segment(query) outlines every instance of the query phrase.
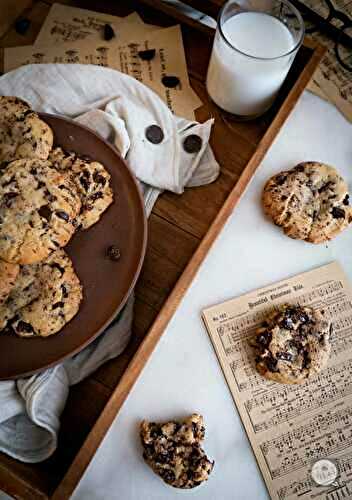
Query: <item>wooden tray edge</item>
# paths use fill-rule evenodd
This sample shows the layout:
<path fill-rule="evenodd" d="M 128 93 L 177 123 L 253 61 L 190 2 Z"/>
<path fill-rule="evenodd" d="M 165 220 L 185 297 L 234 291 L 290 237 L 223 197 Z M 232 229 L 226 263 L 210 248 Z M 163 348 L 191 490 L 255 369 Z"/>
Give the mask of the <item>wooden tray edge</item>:
<path fill-rule="evenodd" d="M 193 280 L 201 264 L 238 202 L 263 158 L 306 87 L 325 52 L 325 48 L 314 42 L 305 40 L 305 44 L 314 50 L 310 60 L 287 96 L 276 116 L 258 145 L 255 152 L 245 168 L 241 176 L 226 200 L 177 282 L 148 332 L 131 361 L 92 429 L 61 482 L 50 498 L 54 500 L 60 500 L 70 497 L 84 473 L 105 435 L 126 399 L 157 344 L 169 322 Z"/>

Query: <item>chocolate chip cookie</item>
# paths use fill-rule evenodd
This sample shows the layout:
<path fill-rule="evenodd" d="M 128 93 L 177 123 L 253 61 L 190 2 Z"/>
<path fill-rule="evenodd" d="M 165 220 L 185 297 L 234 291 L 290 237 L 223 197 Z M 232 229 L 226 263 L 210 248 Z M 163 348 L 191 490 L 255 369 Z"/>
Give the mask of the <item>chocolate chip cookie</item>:
<path fill-rule="evenodd" d="M 103 213 L 113 201 L 113 193 L 110 184 L 110 175 L 106 170 L 101 163 L 87 159 L 81 158 L 74 153 L 64 151 L 60 148 L 54 148 L 50 154 L 49 158 L 58 170 L 71 171 L 72 179 L 76 186 L 80 196 L 82 204 L 80 215 L 77 219 L 77 228 L 86 229 L 90 227 L 98 221 Z"/>
<path fill-rule="evenodd" d="M 41 287 L 41 284 L 37 278 L 38 268 L 40 264 L 30 264 L 32 265 L 18 266 L 18 274 L 13 286 L 0 305 L 0 331 L 3 331 L 10 320 L 15 317 L 16 313 L 25 306 L 29 304 L 39 296 Z"/>
<path fill-rule="evenodd" d="M 0 96 L 0 168 L 4 167 L 8 163 L 16 159 L 25 158 L 36 158 L 46 160 L 53 145 L 53 133 L 51 129 L 30 107 L 28 103 L 16 97 L 8 96 Z"/>
<path fill-rule="evenodd" d="M 57 171 L 49 161 L 34 159 L 24 159 L 11 162 L 3 172 L 0 178 L 0 258 L 10 263 L 27 264 L 37 262 L 46 258 L 50 252 L 66 245 L 75 230 L 76 218 L 80 212 L 81 204 L 80 198 L 76 189 L 67 175 Z"/>
<path fill-rule="evenodd" d="M 14 333 L 22 337 L 47 336 L 54 334 L 61 330 L 65 324 L 69 322 L 79 310 L 79 306 L 82 299 L 82 288 L 71 261 L 63 249 L 55 251 L 45 262 L 30 265 L 22 266 L 14 288 L 5 302 L 0 308 L 0 328 L 7 326 L 6 332 Z"/>
<path fill-rule="evenodd" d="M 140 428 L 140 435 L 144 451 L 143 456 L 146 462 L 152 469 L 159 476 L 168 484 L 177 488 L 189 489 L 197 486 L 207 480 L 214 466 L 214 462 L 210 461 L 201 447 L 205 433 L 205 429 L 202 416 L 197 414 L 193 414 L 182 422 L 173 421 L 161 424 L 155 423 L 142 422 Z"/>
<path fill-rule="evenodd" d="M 9 294 L 12 288 L 14 287 L 17 276 L 19 272 L 19 265 L 15 264 L 8 263 L 0 260 L 0 303 L 1 305 Z"/>
<path fill-rule="evenodd" d="M 282 172 L 269 179 L 264 188 L 263 195 L 263 205 L 265 213 L 278 225 L 282 227 L 285 233 L 292 238 L 300 239 L 313 243 L 321 243 L 332 239 L 352 222 L 352 208 L 349 203 L 348 185 L 333 167 L 317 162 L 303 162 L 291 170 Z"/>
<path fill-rule="evenodd" d="M 253 344 L 257 352 L 256 365 L 258 372 L 268 379 L 287 384 L 301 384 L 308 378 L 320 372 L 327 364 L 331 350 L 330 339 L 332 325 L 325 317 L 324 311 L 315 310 L 311 308 L 291 305 L 284 305 L 270 315 L 257 331 Z"/>

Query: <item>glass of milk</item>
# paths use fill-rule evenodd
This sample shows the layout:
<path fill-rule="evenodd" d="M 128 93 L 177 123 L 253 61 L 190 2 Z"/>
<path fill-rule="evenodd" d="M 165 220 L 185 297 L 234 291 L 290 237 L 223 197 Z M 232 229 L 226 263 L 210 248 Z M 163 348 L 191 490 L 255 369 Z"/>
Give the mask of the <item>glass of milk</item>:
<path fill-rule="evenodd" d="M 234 115 L 236 119 L 246 120 L 258 117 L 270 108 L 287 74 L 304 37 L 304 23 L 298 10 L 287 0 L 229 0 L 223 7 L 220 13 L 207 75 L 207 90 L 213 101 L 222 109 Z"/>

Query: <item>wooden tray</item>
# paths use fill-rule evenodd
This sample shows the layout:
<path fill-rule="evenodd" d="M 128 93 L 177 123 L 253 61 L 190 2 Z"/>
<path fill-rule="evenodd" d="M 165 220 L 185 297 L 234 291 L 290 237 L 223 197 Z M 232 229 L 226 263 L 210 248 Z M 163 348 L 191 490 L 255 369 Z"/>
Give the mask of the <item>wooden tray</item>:
<path fill-rule="evenodd" d="M 149 219 L 149 240 L 145 263 L 136 290 L 134 333 L 130 345 L 120 357 L 107 363 L 89 378 L 72 388 L 63 414 L 58 450 L 51 458 L 40 464 L 23 464 L 0 454 L 0 488 L 16 498 L 31 499 L 65 499 L 69 498 L 154 348 L 206 255 L 266 152 L 272 143 L 310 79 L 324 52 L 322 48 L 307 42 L 301 48 L 274 107 L 263 117 L 253 122 L 236 123 L 214 106 L 207 97 L 204 82 L 212 42 L 213 30 L 185 17 L 169 6 L 155 0 L 145 0 L 141 2 L 105 0 L 77 1 L 63 0 L 63 3 L 124 16 L 136 9 L 146 22 L 165 26 L 175 24 L 175 18 L 181 22 L 189 72 L 192 85 L 204 104 L 197 112 L 198 121 L 203 121 L 213 115 L 215 122 L 211 143 L 221 167 L 221 175 L 215 183 L 205 187 L 189 189 L 181 196 L 165 192 L 159 199 Z M 50 1 L 20 0 L 26 10 L 24 15 L 32 20 L 30 29 L 25 36 L 17 34 L 12 27 L 0 40 L 1 47 L 29 44 L 33 42 L 50 7 Z M 217 12 L 223 0 L 187 0 L 212 15 Z"/>

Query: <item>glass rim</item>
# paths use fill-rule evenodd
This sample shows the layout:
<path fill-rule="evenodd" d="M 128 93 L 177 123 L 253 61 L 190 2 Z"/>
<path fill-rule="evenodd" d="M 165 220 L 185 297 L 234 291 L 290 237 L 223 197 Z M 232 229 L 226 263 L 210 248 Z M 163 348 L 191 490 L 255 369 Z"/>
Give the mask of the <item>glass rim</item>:
<path fill-rule="evenodd" d="M 284 4 L 290 8 L 295 14 L 299 21 L 301 33 L 299 40 L 296 43 L 293 48 L 281 55 L 273 57 L 262 57 L 254 56 L 238 49 L 236 46 L 231 43 L 225 35 L 222 28 L 222 17 L 225 10 L 231 0 L 228 0 L 222 7 L 219 13 L 217 27 L 221 36 L 225 42 L 230 48 L 243 55 L 251 59 L 267 61 L 275 60 L 283 58 L 295 52 L 299 48 L 303 41 L 305 34 L 305 26 L 304 21 L 301 14 L 297 8 L 288 0 L 277 0 L 278 3 Z M 263 13 L 267 15 L 271 14 L 255 10 L 245 11 L 242 12 L 254 12 Z"/>

